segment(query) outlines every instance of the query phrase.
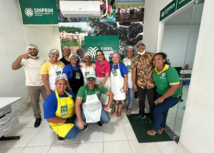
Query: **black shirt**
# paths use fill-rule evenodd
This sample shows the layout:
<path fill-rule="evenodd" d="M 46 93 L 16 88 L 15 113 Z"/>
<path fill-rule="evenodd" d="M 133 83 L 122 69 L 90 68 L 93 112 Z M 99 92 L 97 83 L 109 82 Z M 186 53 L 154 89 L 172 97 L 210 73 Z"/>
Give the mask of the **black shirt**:
<path fill-rule="evenodd" d="M 64 57 L 59 60 L 62 61 L 65 65 L 69 65 L 70 63 L 71 62 L 67 61 Z"/>

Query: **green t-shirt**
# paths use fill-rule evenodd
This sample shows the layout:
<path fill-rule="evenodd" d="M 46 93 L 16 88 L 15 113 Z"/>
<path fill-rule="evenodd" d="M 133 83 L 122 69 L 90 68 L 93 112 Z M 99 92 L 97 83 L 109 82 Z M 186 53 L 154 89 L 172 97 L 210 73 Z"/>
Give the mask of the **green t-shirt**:
<path fill-rule="evenodd" d="M 89 89 L 87 84 L 85 85 L 79 88 L 81 89 L 78 90 L 77 97 L 83 98 L 82 99 L 82 103 L 85 103 L 86 101 L 87 94 L 88 95 L 92 95 L 96 93 L 99 100 L 100 100 L 102 94 L 107 94 L 108 90 L 107 88 L 103 87 L 98 88 L 98 85 L 95 85 L 93 90 L 91 90 Z"/>
<path fill-rule="evenodd" d="M 153 79 L 155 83 L 157 88 L 156 90 L 159 94 L 163 95 L 170 87 L 170 85 L 172 85 L 179 84 L 180 80 L 179 82 L 179 76 L 175 68 L 172 67 L 166 64 L 164 67 L 163 71 L 162 71 L 158 73 L 156 69 L 156 67 L 153 71 Z M 172 96 L 173 97 L 177 97 L 181 94 L 180 90 L 180 86 Z"/>

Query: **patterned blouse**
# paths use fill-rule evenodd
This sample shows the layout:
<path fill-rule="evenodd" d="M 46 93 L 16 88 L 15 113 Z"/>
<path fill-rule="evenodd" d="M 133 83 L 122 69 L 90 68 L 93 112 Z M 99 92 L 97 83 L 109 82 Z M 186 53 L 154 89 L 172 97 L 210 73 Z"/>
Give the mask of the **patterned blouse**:
<path fill-rule="evenodd" d="M 145 55 L 146 56 L 140 57 L 140 55 L 138 55 L 133 59 L 131 67 L 132 69 L 137 68 L 136 70 L 137 72 L 137 85 L 143 89 L 150 89 L 156 86 L 155 85 L 155 84 L 152 78 L 152 75 L 154 67 L 152 63 L 152 59 L 155 54 L 155 53 L 146 52 Z"/>

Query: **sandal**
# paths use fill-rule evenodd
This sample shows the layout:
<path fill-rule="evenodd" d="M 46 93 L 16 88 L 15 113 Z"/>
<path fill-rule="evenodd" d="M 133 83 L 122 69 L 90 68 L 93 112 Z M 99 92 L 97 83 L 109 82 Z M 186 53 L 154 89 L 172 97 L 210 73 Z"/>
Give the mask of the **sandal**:
<path fill-rule="evenodd" d="M 158 132 L 152 131 L 154 130 L 150 130 L 146 132 L 151 136 L 157 135 L 155 134 Z"/>
<path fill-rule="evenodd" d="M 158 134 L 162 134 L 164 130 L 164 129 L 160 127 L 158 131 Z"/>
<path fill-rule="evenodd" d="M 127 113 L 126 111 L 126 115 L 130 115 L 131 113 L 131 109 L 128 108 Z"/>
<path fill-rule="evenodd" d="M 121 112 L 118 111 L 117 113 L 117 117 L 121 117 Z"/>
<path fill-rule="evenodd" d="M 128 110 L 128 106 L 126 106 L 124 107 L 123 108 L 124 111 Z"/>
<path fill-rule="evenodd" d="M 116 109 L 115 111 L 111 113 L 111 115 L 115 115 L 117 113 Z"/>

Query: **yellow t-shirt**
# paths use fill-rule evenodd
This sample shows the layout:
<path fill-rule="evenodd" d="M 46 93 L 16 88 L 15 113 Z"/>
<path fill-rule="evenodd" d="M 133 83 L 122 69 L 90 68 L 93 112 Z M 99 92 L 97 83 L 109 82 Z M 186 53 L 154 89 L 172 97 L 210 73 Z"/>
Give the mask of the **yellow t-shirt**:
<path fill-rule="evenodd" d="M 51 62 L 49 61 L 48 61 L 44 63 L 41 68 L 40 73 L 41 75 L 46 74 L 50 75 L 48 74 L 50 74 L 50 69 L 51 65 L 54 66 L 54 65 L 58 65 L 63 69 L 65 66 L 63 62 L 59 61 L 58 60 L 56 64 L 49 63 Z"/>

